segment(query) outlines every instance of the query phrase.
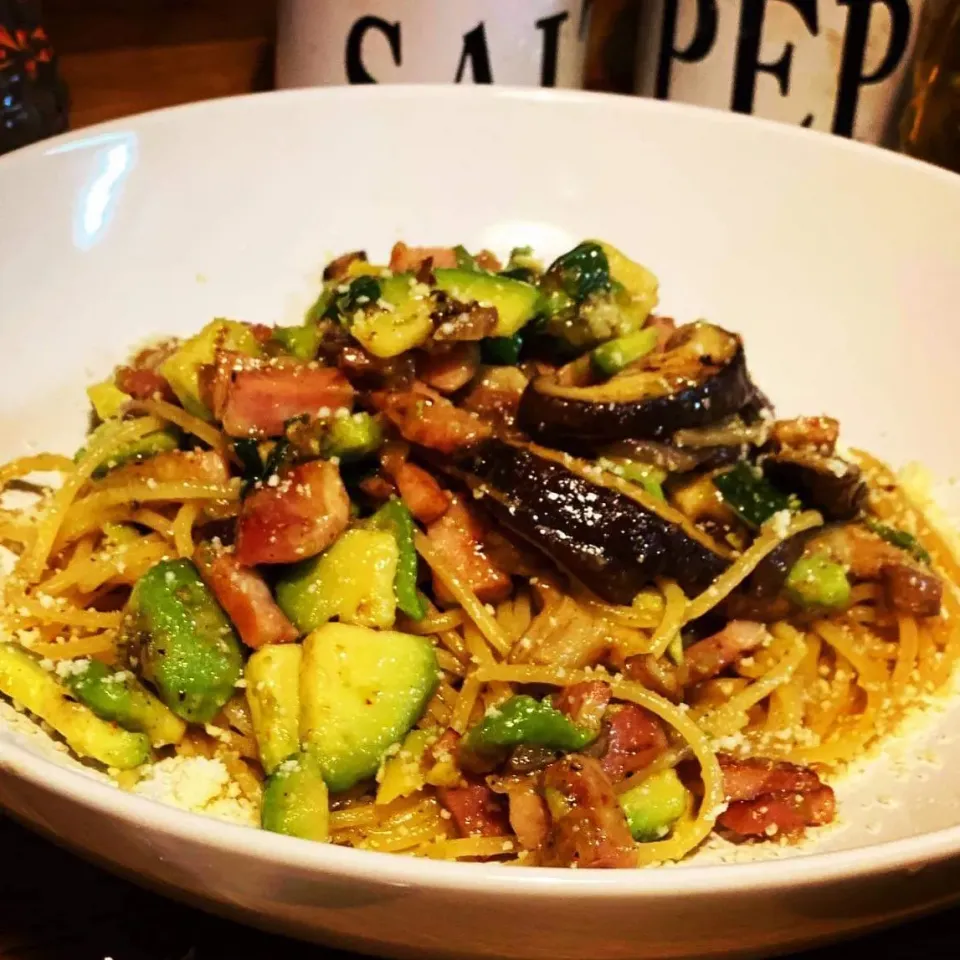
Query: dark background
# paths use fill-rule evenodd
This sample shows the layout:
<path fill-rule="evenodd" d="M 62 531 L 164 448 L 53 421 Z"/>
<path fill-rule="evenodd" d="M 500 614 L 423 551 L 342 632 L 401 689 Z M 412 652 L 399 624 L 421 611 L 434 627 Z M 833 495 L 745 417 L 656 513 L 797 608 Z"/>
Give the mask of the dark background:
<path fill-rule="evenodd" d="M 276 9 L 276 0 L 43 0 L 47 31 L 60 57 L 60 70 L 71 91 L 71 126 L 75 128 L 129 114 L 191 101 L 270 88 L 272 81 L 272 48 Z M 6 960 L 213 960 L 222 957 L 260 957 L 287 960 L 323 956 L 333 960 L 347 956 L 253 932 L 165 900 L 110 876 L 29 833 L 0 815 L 0 956 Z M 878 960 L 956 956 L 959 909 L 842 946 L 800 955 L 807 960 L 841 960 L 854 948 Z M 590 85 L 615 89 L 624 73 L 623 65 L 596 63 Z M 627 0 L 611 0 L 604 5 L 613 13 Z"/>

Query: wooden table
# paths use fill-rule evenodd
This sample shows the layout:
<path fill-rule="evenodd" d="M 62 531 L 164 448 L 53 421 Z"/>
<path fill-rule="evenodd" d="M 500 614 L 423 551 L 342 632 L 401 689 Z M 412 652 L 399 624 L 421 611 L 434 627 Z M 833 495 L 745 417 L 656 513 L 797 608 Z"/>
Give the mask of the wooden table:
<path fill-rule="evenodd" d="M 275 0 L 44 0 L 49 34 L 61 57 L 61 70 L 71 89 L 73 127 L 164 106 L 270 87 Z M 0 815 L 0 959 L 11 960 L 214 960 L 222 957 L 349 958 L 251 931 L 150 894 L 113 877 L 34 836 Z M 858 941 L 856 948 L 878 960 L 946 957 L 956 954 L 960 910 Z M 848 946 L 804 954 L 805 960 L 838 960 L 847 956 Z"/>

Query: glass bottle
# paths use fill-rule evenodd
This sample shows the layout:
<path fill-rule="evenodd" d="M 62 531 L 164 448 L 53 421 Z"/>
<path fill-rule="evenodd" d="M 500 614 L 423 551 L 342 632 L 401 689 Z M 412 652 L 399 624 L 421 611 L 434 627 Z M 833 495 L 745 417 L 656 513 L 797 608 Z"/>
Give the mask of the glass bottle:
<path fill-rule="evenodd" d="M 39 2 L 35 0 L 0 0 L 0 155 L 35 141 L 65 131 L 68 123 L 66 87 L 59 75 L 56 58 L 43 26 Z"/>
<path fill-rule="evenodd" d="M 924 13 L 913 72 L 911 94 L 901 122 L 901 149 L 910 155 L 960 172 L 960 0 L 928 0 Z"/>

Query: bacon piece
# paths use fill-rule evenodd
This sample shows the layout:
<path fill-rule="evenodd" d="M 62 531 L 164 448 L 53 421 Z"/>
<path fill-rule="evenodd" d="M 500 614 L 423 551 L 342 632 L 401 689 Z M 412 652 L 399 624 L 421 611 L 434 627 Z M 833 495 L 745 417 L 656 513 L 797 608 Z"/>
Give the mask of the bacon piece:
<path fill-rule="evenodd" d="M 153 369 L 122 366 L 117 368 L 115 375 L 115 383 L 120 390 L 136 399 L 143 400 L 157 398 L 170 402 L 176 402 L 176 398 L 166 379 Z"/>
<path fill-rule="evenodd" d="M 441 803 L 450 813 L 461 837 L 478 836 L 487 837 L 508 835 L 509 831 L 508 819 L 500 800 L 489 787 L 481 784 L 472 784 L 466 787 L 446 788 L 438 788 L 438 796 Z"/>
<path fill-rule="evenodd" d="M 820 826 L 830 823 L 834 819 L 836 807 L 834 791 L 828 786 L 822 786 L 816 790 L 807 794 L 787 793 L 770 794 L 755 800 L 734 802 L 718 817 L 718 823 L 723 827 L 742 837 L 799 839 L 807 826 Z"/>
<path fill-rule="evenodd" d="M 194 559 L 202 576 L 233 623 L 245 644 L 255 650 L 263 645 L 294 642 L 300 634 L 276 603 L 264 578 L 256 571 L 239 563 L 233 552 L 215 549 L 210 545 L 205 545 L 196 551 Z"/>
<path fill-rule="evenodd" d="M 685 651 L 684 660 L 685 679 L 688 684 L 695 683 L 714 676 L 745 654 L 759 647 L 769 635 L 763 624 L 744 620 L 734 620 L 727 624 L 721 631 L 694 644 Z"/>
<path fill-rule="evenodd" d="M 282 436 L 286 421 L 299 416 L 320 417 L 340 408 L 351 408 L 354 396 L 353 387 L 339 370 L 308 364 L 274 361 L 268 365 L 252 366 L 257 363 L 236 362 L 233 355 L 222 351 L 218 357 L 211 393 L 215 415 L 222 421 L 224 432 L 233 437 L 267 437 Z"/>
<path fill-rule="evenodd" d="M 529 850 L 538 850 L 548 839 L 550 827 L 550 819 L 546 802 L 538 790 L 536 777 L 488 777 L 488 784 L 495 793 L 506 795 L 508 801 L 509 823 L 522 848 Z"/>
<path fill-rule="evenodd" d="M 493 252 L 487 249 L 483 249 L 475 255 L 474 259 L 478 267 L 487 271 L 496 273 L 502 271 L 502 266 L 501 262 Z"/>
<path fill-rule="evenodd" d="M 584 755 L 572 754 L 547 767 L 543 775 L 543 784 L 548 800 L 552 821 L 547 841 L 544 845 L 544 866 L 571 866 L 599 868 L 633 867 L 637 864 L 635 848 L 625 816 L 618 802 L 611 782 L 598 761 Z"/>
<path fill-rule="evenodd" d="M 812 448 L 825 455 L 830 455 L 834 452 L 839 435 L 839 422 L 833 418 L 822 416 L 815 417 L 802 417 L 778 421 L 773 424 L 770 437 L 772 443 L 779 449 L 808 449 Z"/>
<path fill-rule="evenodd" d="M 125 464 L 111 471 L 100 483 L 100 487 L 121 485 L 146 481 L 158 483 L 185 483 L 223 485 L 229 481 L 229 468 L 222 454 L 212 450 L 185 451 L 175 450 L 159 453 L 138 462 Z"/>
<path fill-rule="evenodd" d="M 264 485 L 249 495 L 242 505 L 238 521 L 236 555 L 239 562 L 246 566 L 276 563 L 292 563 L 320 553 L 333 542 L 349 523 L 350 502 L 336 466 L 326 461 L 312 461 L 294 467 L 276 486 Z"/>
<path fill-rule="evenodd" d="M 935 575 L 921 570 L 908 564 L 897 563 L 885 565 L 880 572 L 885 599 L 891 608 L 898 612 L 920 617 L 936 616 L 940 612 L 943 590 L 943 582 Z"/>
<path fill-rule="evenodd" d="M 449 507 L 451 500 L 450 496 L 427 471 L 414 464 L 403 462 L 392 476 L 402 499 L 414 517 L 423 524 L 430 524 L 442 517 Z"/>
<path fill-rule="evenodd" d="M 385 502 L 396 494 L 396 489 L 392 483 L 380 474 L 377 473 L 363 479 L 359 484 L 360 489 L 368 496 L 375 501 L 380 502 Z"/>
<path fill-rule="evenodd" d="M 427 536 L 443 560 L 474 593 L 483 603 L 496 603 L 506 598 L 512 590 L 511 578 L 491 562 L 482 545 L 483 525 L 477 515 L 468 509 L 460 498 L 452 496 L 450 505 L 442 517 L 429 525 L 427 529 Z M 453 599 L 442 583 L 434 576 L 434 592 L 443 603 Z"/>
<path fill-rule="evenodd" d="M 515 418 L 518 406 L 528 381 L 522 371 L 515 367 L 507 366 L 496 366 L 485 369 L 479 381 L 472 387 L 462 402 L 463 407 L 495 422 L 512 423 Z"/>
<path fill-rule="evenodd" d="M 421 380 L 430 387 L 444 394 L 453 393 L 465 386 L 471 381 L 479 369 L 480 361 L 479 346 L 474 343 L 463 342 L 452 344 L 449 348 L 426 354 L 422 354 L 418 366 L 418 374 Z"/>
<path fill-rule="evenodd" d="M 389 269 L 395 273 L 417 271 L 428 260 L 432 260 L 432 268 L 455 268 L 457 264 L 456 254 L 453 248 L 441 247 L 409 247 L 400 240 L 393 246 L 389 263 Z"/>
<path fill-rule="evenodd" d="M 765 794 L 784 792 L 806 793 L 819 788 L 822 784 L 817 774 L 810 769 L 786 762 L 756 757 L 738 758 L 725 754 L 717 754 L 724 778 L 724 790 L 726 799 L 733 801 L 751 800 Z"/>
<path fill-rule="evenodd" d="M 760 758 L 740 759 L 721 754 L 717 756 L 723 772 L 725 794 L 730 803 L 717 820 L 721 826 L 743 837 L 794 839 L 801 836 L 806 826 L 818 826 L 831 822 L 835 814 L 835 797 L 832 788 L 823 784 L 815 771 L 789 763 Z"/>
<path fill-rule="evenodd" d="M 486 438 L 491 434 L 491 428 L 470 413 L 455 406 L 448 400 L 421 384 L 415 384 L 410 390 L 395 392 L 379 392 L 371 395 L 371 400 L 396 427 L 402 436 L 409 442 L 417 444 L 448 454 Z"/>
<path fill-rule="evenodd" d="M 604 723 L 607 749 L 600 762 L 604 771 L 614 782 L 618 782 L 631 773 L 645 768 L 667 749 L 668 743 L 666 734 L 659 720 L 653 715 L 636 704 L 628 704 L 615 711 L 610 711 Z"/>
<path fill-rule="evenodd" d="M 590 729 L 598 730 L 611 697 L 611 691 L 609 685 L 601 681 L 581 681 L 562 689 L 555 701 L 555 707 L 569 716 L 574 723 Z"/>

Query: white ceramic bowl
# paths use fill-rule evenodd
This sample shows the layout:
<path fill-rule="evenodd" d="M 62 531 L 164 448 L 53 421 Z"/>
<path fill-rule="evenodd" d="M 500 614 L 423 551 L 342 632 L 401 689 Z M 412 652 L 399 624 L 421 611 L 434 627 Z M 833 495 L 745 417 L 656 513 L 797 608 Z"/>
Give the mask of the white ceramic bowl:
<path fill-rule="evenodd" d="M 685 320 L 703 315 L 744 332 L 755 377 L 784 411 L 840 414 L 848 441 L 874 449 L 896 463 L 919 457 L 943 477 L 960 468 L 953 418 L 959 406 L 960 178 L 881 151 L 797 129 L 647 101 L 557 93 L 396 87 L 298 92 L 223 101 L 121 121 L 41 144 L 0 161 L 0 452 L 5 458 L 39 446 L 72 451 L 81 435 L 86 414 L 82 388 L 151 334 L 192 332 L 215 314 L 269 323 L 294 319 L 311 299 L 323 261 L 332 253 L 362 247 L 383 255 L 395 239 L 508 249 L 524 242 L 552 254 L 589 235 L 610 239 L 659 273 L 666 309 Z M 952 710 L 840 787 L 842 824 L 789 856 L 724 866 L 707 854 L 680 868 L 625 872 L 558 871 L 430 862 L 317 845 L 208 820 L 132 796 L 52 761 L 0 721 L 0 803 L 29 824 L 112 869 L 211 909 L 290 934 L 398 956 L 537 958 L 701 957 L 761 953 L 807 944 L 908 916 L 960 894 L 960 745 L 951 741 Z"/>

